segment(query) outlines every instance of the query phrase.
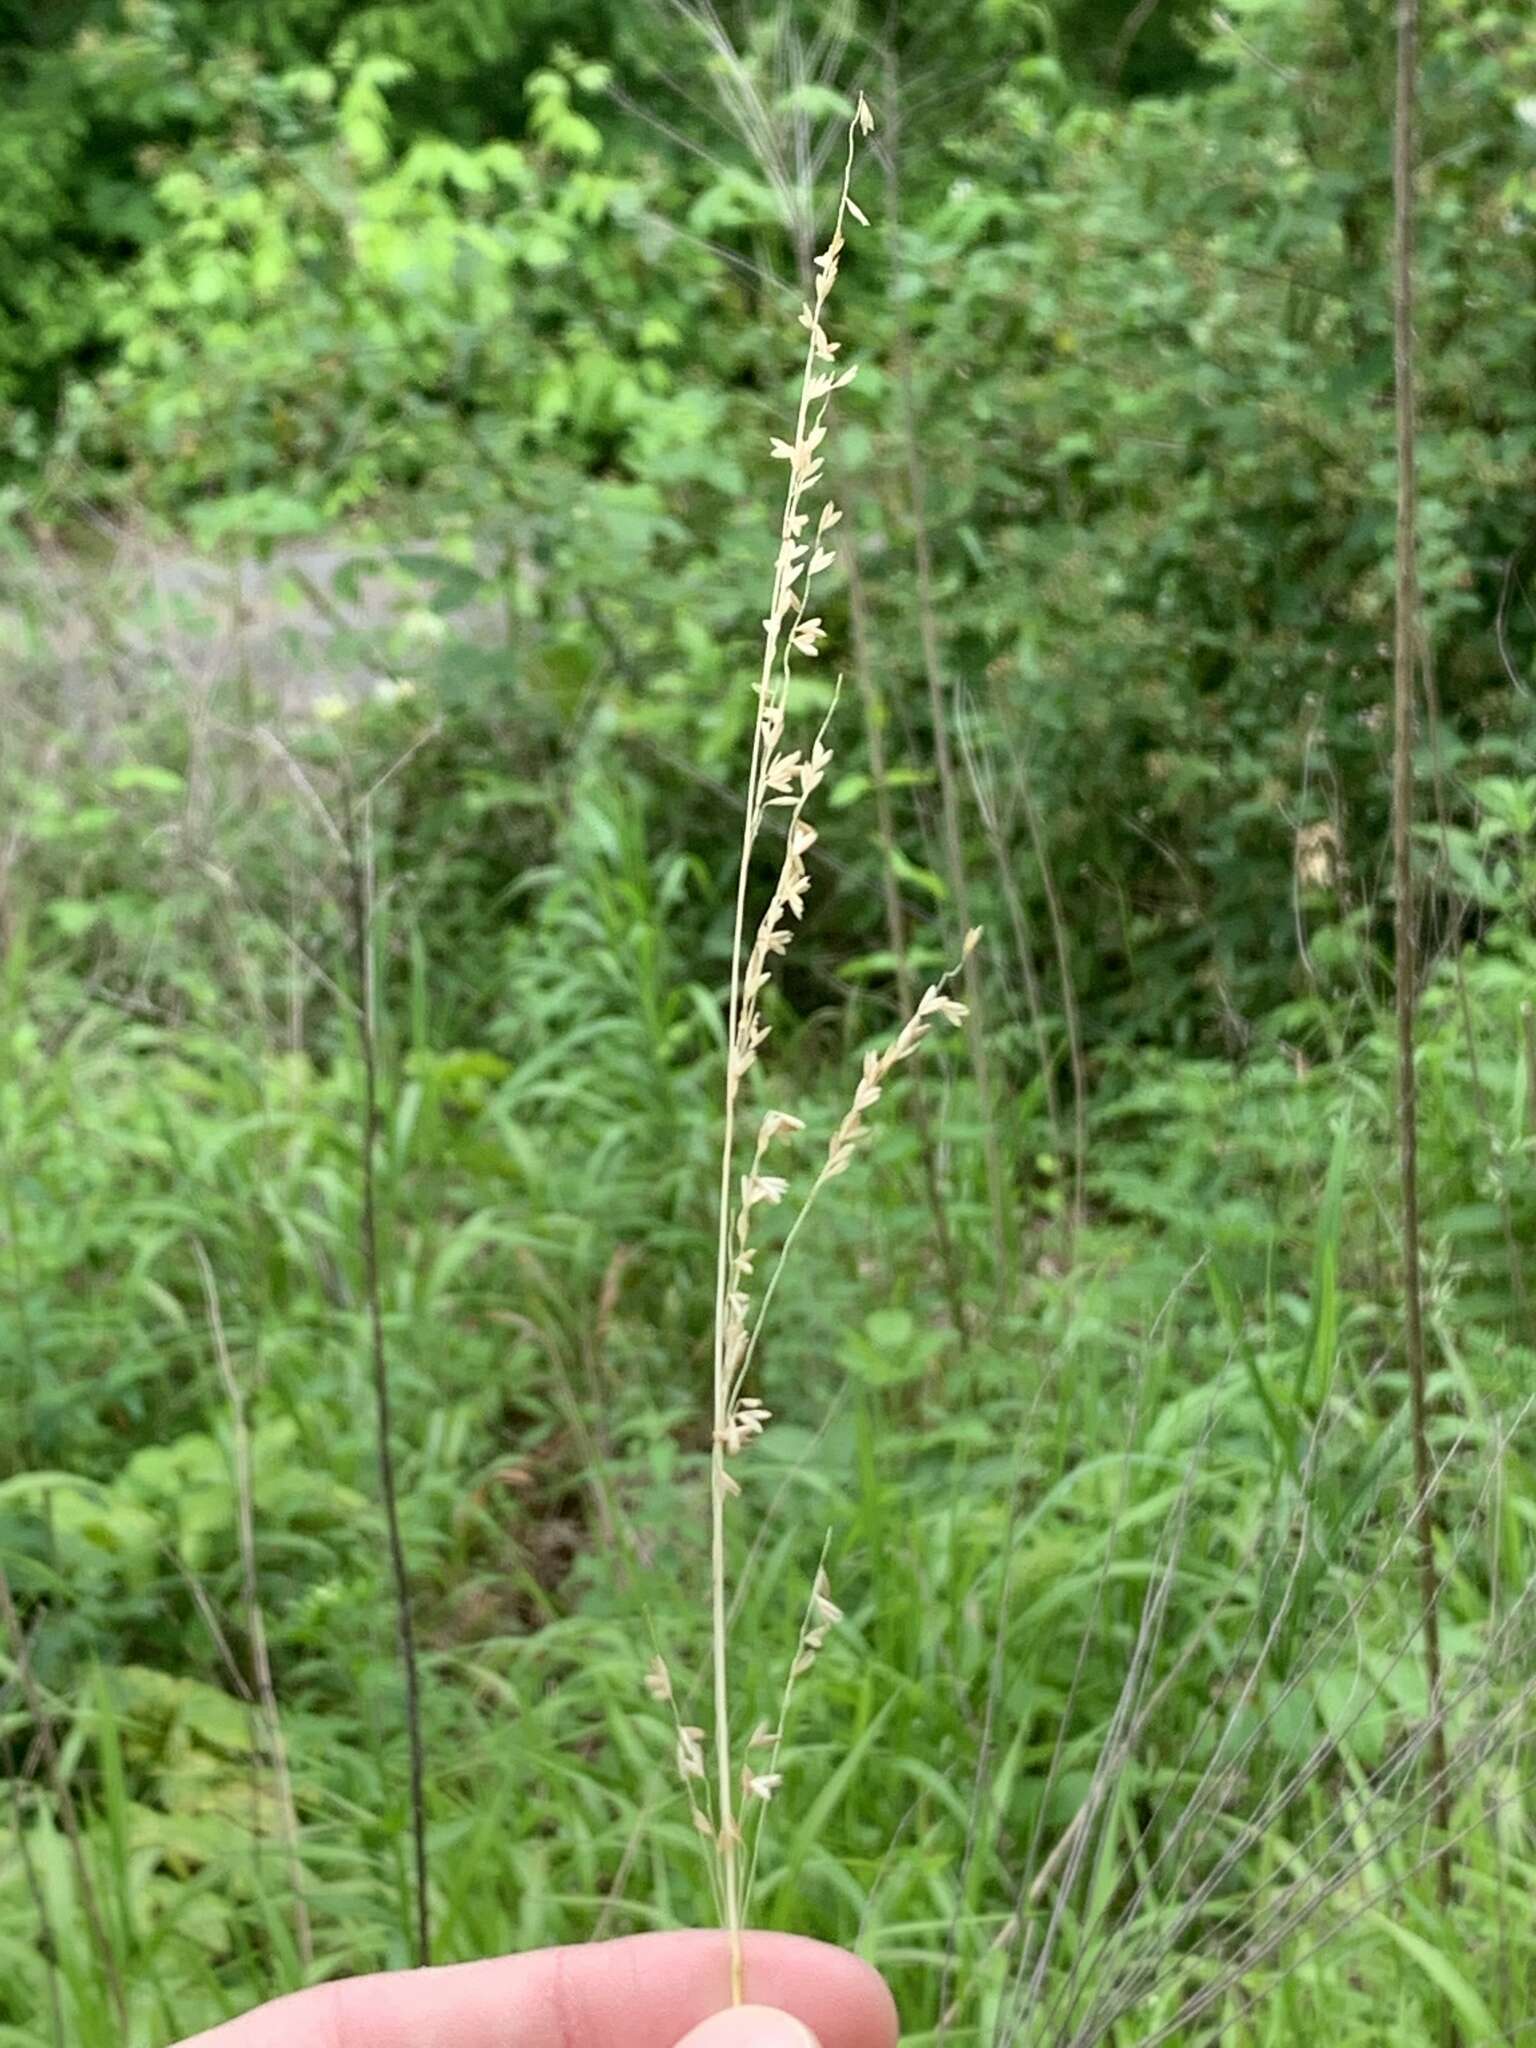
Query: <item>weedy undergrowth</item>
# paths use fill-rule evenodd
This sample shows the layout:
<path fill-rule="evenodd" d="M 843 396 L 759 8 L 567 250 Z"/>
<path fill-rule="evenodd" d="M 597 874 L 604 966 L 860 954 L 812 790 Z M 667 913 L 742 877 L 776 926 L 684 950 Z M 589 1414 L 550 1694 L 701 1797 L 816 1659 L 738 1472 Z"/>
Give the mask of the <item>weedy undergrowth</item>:
<path fill-rule="evenodd" d="M 712 1733 L 681 1722 L 666 1661 L 659 1654 L 648 1679 L 653 1695 L 674 1708 L 678 1765 L 696 1828 L 710 1845 L 718 1909 L 730 1943 L 732 1999 L 743 1998 L 742 1931 L 764 1809 L 782 1781 L 781 1754 L 794 1686 L 808 1672 L 841 1614 L 832 1598 L 823 1552 L 786 1677 L 776 1721 L 761 1720 L 739 1749 L 734 1729 L 730 1669 L 728 1515 L 741 1488 L 730 1467 L 764 1432 L 772 1414 L 751 1386 L 765 1324 L 794 1244 L 824 1189 L 852 1166 L 891 1073 L 916 1053 L 937 1019 L 958 1026 L 968 1012 L 948 991 L 980 935 L 968 933 L 960 964 L 927 988 L 892 1041 L 866 1053 L 851 1105 L 835 1128 L 761 1285 L 757 1212 L 783 1203 L 792 1195 L 789 1175 L 770 1170 L 777 1148 L 804 1131 L 802 1119 L 778 1107 L 764 1110 L 749 1138 L 746 1085 L 770 1034 L 763 998 L 803 916 L 812 878 L 806 861 L 818 835 L 805 814 L 834 757 L 826 740 L 842 682 L 808 744 L 790 745 L 796 659 L 818 659 L 827 633 L 813 606 L 813 586 L 838 559 L 831 537 L 842 511 L 821 489 L 832 399 L 852 382 L 857 365 L 837 366 L 842 344 L 831 338 L 826 319 L 851 221 L 868 224 L 851 190 L 859 139 L 873 131 L 872 110 L 861 92 L 849 128 L 831 239 L 814 261 L 811 294 L 799 316 L 807 336 L 793 433 L 771 445 L 788 470 L 759 674 L 736 895 L 728 1002 L 717 1242 L 709 1477 Z M 765 908 L 751 919 L 753 864 L 773 810 L 786 813 L 778 874 Z"/>

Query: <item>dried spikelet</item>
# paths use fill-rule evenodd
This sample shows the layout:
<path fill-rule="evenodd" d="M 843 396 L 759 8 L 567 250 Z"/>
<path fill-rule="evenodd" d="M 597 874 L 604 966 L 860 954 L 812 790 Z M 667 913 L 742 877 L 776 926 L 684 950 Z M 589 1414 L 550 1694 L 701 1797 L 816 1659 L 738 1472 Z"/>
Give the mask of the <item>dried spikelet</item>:
<path fill-rule="evenodd" d="M 830 1585 L 824 1565 L 818 1571 L 813 1589 L 812 1604 L 823 1623 L 830 1627 L 845 1620 L 843 1610 L 834 1603 L 830 1596 Z"/>
<path fill-rule="evenodd" d="M 706 1732 L 700 1727 L 680 1726 L 677 1730 L 676 1765 L 679 1775 L 684 1779 L 704 1779 L 706 1775 L 703 1746 Z"/>

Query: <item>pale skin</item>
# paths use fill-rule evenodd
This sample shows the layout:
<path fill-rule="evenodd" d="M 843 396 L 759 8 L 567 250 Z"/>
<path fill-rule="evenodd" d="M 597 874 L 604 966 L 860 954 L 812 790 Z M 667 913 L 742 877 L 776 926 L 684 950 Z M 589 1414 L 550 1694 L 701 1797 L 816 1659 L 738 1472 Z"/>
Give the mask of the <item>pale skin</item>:
<path fill-rule="evenodd" d="M 415 1972 L 351 1979 L 292 1995 L 185 2042 L 181 2048 L 896 2048 L 899 2029 L 890 1993 L 872 1968 L 835 1947 L 788 1935 L 748 1934 L 743 1939 L 746 2004 L 732 2006 L 729 1942 L 718 1932 L 656 1934 Z"/>

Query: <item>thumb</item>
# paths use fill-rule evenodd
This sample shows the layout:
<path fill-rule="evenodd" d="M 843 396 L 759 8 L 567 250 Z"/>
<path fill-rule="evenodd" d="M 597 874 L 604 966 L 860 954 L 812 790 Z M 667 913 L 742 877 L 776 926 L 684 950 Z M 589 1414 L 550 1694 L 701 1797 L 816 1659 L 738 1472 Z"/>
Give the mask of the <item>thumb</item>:
<path fill-rule="evenodd" d="M 784 2011 L 767 2006 L 743 2005 L 714 2015 L 688 2033 L 677 2048 L 819 2048 L 816 2037 L 805 2024 Z"/>

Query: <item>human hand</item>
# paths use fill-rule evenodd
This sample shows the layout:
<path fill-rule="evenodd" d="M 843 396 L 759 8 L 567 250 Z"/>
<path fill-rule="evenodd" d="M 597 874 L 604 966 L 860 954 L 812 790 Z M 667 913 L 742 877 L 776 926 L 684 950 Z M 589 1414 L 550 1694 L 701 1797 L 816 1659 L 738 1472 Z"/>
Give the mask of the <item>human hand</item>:
<path fill-rule="evenodd" d="M 890 1994 L 872 1968 L 841 1950 L 795 1936 L 758 1934 L 745 1937 L 747 2007 L 729 2008 L 729 1953 L 724 1935 L 686 1932 L 643 1936 L 421 1971 L 358 1978 L 294 1994 L 184 2043 L 182 2048 L 819 2048 L 895 2048 L 899 2028 Z"/>

